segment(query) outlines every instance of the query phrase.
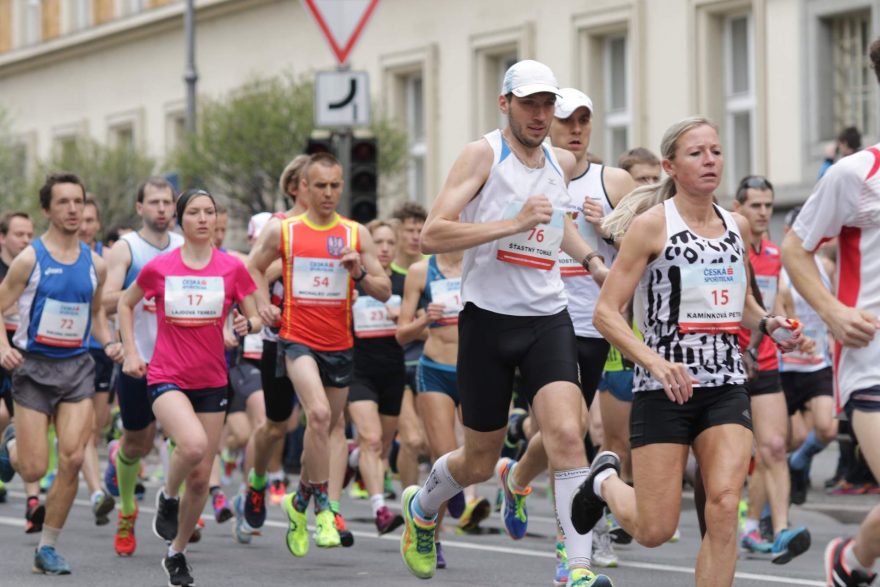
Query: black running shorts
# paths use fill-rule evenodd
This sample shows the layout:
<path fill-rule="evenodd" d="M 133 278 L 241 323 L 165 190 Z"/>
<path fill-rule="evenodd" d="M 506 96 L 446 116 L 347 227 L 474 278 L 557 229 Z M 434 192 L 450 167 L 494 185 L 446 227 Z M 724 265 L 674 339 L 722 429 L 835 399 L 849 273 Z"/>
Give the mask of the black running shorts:
<path fill-rule="evenodd" d="M 567 310 L 548 316 L 513 316 L 500 314 L 479 308 L 472 303 L 467 303 L 459 316 L 458 384 L 464 425 L 476 431 L 486 432 L 498 430 L 506 426 L 513 389 L 515 371 L 518 367 L 523 383 L 521 391 L 530 404 L 541 387 L 554 382 L 568 382 L 579 386 L 576 340 L 571 320 Z"/>
<path fill-rule="evenodd" d="M 682 405 L 672 402 L 661 389 L 634 393 L 630 422 L 631 435 L 630 440 L 633 449 L 650 444 L 667 443 L 691 445 L 699 434 L 709 428 L 725 424 L 739 424 L 751 430 L 752 424 L 749 394 L 744 385 L 727 385 L 716 387 L 695 388 L 692 398 Z"/>
<path fill-rule="evenodd" d="M 797 412 L 806 410 L 806 404 L 815 397 L 833 395 L 833 374 L 831 366 L 812 372 L 784 372 L 780 373 L 782 388 L 785 395 L 789 416 Z"/>

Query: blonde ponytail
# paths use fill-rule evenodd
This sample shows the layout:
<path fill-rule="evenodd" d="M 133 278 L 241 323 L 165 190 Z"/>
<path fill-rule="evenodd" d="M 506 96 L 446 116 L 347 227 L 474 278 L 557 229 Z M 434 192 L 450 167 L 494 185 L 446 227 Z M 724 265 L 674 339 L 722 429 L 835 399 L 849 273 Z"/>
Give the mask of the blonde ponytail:
<path fill-rule="evenodd" d="M 673 179 L 668 176 L 658 184 L 641 186 L 624 196 L 612 212 L 603 221 L 602 226 L 616 239 L 622 238 L 624 234 L 636 216 L 643 213 L 654 206 L 674 196 L 677 192 L 677 187 Z M 709 126 L 717 130 L 717 126 L 709 119 L 702 117 L 690 117 L 677 122 L 666 131 L 661 142 L 661 156 L 666 160 L 674 160 L 679 138 L 692 129 L 702 126 Z"/>

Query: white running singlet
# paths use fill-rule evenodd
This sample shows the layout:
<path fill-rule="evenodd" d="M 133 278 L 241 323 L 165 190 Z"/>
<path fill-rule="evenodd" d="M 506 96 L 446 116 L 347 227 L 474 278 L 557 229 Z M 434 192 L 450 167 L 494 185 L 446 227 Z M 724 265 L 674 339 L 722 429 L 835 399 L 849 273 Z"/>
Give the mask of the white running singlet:
<path fill-rule="evenodd" d="M 168 232 L 169 241 L 167 246 L 163 249 L 157 248 L 143 238 L 136 230 L 119 237 L 129 246 L 131 261 L 124 280 L 123 288 L 127 288 L 134 281 L 144 265 L 158 255 L 170 252 L 182 246 L 184 238 L 175 232 Z M 152 357 L 158 329 L 157 325 L 156 308 L 154 300 L 142 299 L 134 308 L 133 316 L 134 320 L 134 340 L 140 356 L 145 363 L 149 363 Z"/>
<path fill-rule="evenodd" d="M 837 297 L 844 305 L 880 315 L 880 204 L 880 144 L 846 157 L 833 165 L 817 184 L 812 194 L 804 205 L 792 229 L 801 239 L 806 250 L 815 252 L 823 242 L 838 236 Z M 843 347 L 836 342 L 834 357 L 835 387 L 835 409 L 840 414 L 852 393 L 880 385 L 880 337 L 876 337 L 866 348 Z"/>
<path fill-rule="evenodd" d="M 604 338 L 593 325 L 593 315 L 600 289 L 592 277 L 579 261 L 560 251 L 559 256 L 560 269 L 568 300 L 568 309 L 574 326 L 576 337 Z M 589 164 L 587 170 L 580 176 L 571 180 L 568 190 L 572 198 L 571 212 L 578 231 L 591 248 L 599 252 L 605 260 L 605 264 L 610 268 L 618 251 L 599 237 L 592 224 L 585 221 L 582 210 L 584 198 L 588 197 L 600 203 L 606 216 L 613 210 L 604 185 L 604 165 Z"/>
<path fill-rule="evenodd" d="M 793 286 L 787 272 L 783 269 L 780 276 L 780 281 L 789 288 L 793 300 L 795 317 L 802 324 L 804 336 L 808 337 L 814 340 L 816 346 L 813 353 L 802 353 L 798 350 L 787 353 L 778 352 L 779 372 L 795 372 L 808 373 L 818 371 L 831 366 L 831 358 L 828 340 L 828 333 L 827 326 L 815 311 Z M 816 262 L 824 287 L 831 291 L 830 279 L 818 256 Z"/>
<path fill-rule="evenodd" d="M 557 260 L 564 212 L 571 204 L 564 177 L 552 148 L 544 145 L 545 163 L 541 168 L 531 169 L 522 164 L 510 149 L 500 130 L 496 130 L 483 137 L 493 149 L 494 159 L 487 182 L 461 213 L 462 222 L 480 224 L 512 217 L 531 196 L 544 194 L 554 206 L 553 220 L 528 231 L 467 249 L 464 254 L 462 269 L 462 301 L 472 303 L 482 309 L 506 315 L 521 316 L 554 315 L 565 309 L 567 302 Z"/>

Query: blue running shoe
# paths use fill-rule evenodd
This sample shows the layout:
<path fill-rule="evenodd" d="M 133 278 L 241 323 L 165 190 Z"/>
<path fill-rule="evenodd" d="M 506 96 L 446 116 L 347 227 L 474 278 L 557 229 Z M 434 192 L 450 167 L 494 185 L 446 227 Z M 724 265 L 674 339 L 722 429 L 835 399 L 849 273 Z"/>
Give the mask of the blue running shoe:
<path fill-rule="evenodd" d="M 519 540 L 525 536 L 528 525 L 528 518 L 526 504 L 526 498 L 532 491 L 530 486 L 521 492 L 515 492 L 510 488 L 509 477 L 513 467 L 517 463 L 511 459 L 501 458 L 496 465 L 496 472 L 500 480 L 504 494 L 503 519 L 507 533 L 513 540 Z"/>
<path fill-rule="evenodd" d="M 108 446 L 108 465 L 104 474 L 104 484 L 106 489 L 109 494 L 115 497 L 119 497 L 119 491 L 116 464 L 116 458 L 119 448 L 119 440 L 112 440 Z"/>
<path fill-rule="evenodd" d="M 466 505 L 465 497 L 463 492 L 459 492 L 447 501 L 447 511 L 452 518 L 459 519 L 464 512 Z"/>
<path fill-rule="evenodd" d="M 49 546 L 44 546 L 35 551 L 33 571 L 37 573 L 52 575 L 64 575 L 71 574 L 71 569 L 64 557 L 57 553 L 56 548 Z"/>
<path fill-rule="evenodd" d="M 775 564 L 785 564 L 809 549 L 811 544 L 811 537 L 809 532 L 805 527 L 800 527 L 793 530 L 787 529 L 781 530 L 777 536 L 772 546 L 771 554 L 772 556 L 771 561 Z"/>
<path fill-rule="evenodd" d="M 750 554 L 770 554 L 773 544 L 764 540 L 759 530 L 752 530 L 752 531 L 742 536 L 740 540 L 740 546 L 743 551 Z"/>
<path fill-rule="evenodd" d="M 435 542 L 437 558 L 436 563 L 436 568 L 440 569 L 444 569 L 447 567 L 447 563 L 443 554 L 441 542 Z"/>
<path fill-rule="evenodd" d="M 12 466 L 8 448 L 9 441 L 15 438 L 15 426 L 11 422 L 6 428 L 0 441 L 0 480 L 4 483 L 8 482 L 14 477 L 15 471 Z"/>
<path fill-rule="evenodd" d="M 235 522 L 233 526 L 233 534 L 237 542 L 244 544 L 252 543 L 253 531 L 248 525 L 244 516 L 244 495 L 238 493 L 233 500 L 233 509 L 235 518 Z"/>
<path fill-rule="evenodd" d="M 40 493 L 48 493 L 54 483 L 57 472 L 56 470 L 52 470 L 47 473 L 39 482 Z"/>

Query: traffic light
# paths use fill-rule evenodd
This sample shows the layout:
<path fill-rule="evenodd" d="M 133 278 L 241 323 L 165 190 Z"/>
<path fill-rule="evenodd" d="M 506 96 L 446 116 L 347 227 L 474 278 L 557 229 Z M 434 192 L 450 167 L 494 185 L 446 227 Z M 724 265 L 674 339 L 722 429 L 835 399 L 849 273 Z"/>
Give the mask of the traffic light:
<path fill-rule="evenodd" d="M 332 138 L 328 136 L 325 138 L 321 138 L 309 137 L 304 154 L 311 155 L 321 153 L 329 153 L 335 155 Z"/>
<path fill-rule="evenodd" d="M 378 164 L 378 146 L 375 138 L 353 138 L 350 153 L 350 184 L 349 188 L 350 198 L 350 217 L 361 223 L 366 223 L 376 218 L 377 214 Z"/>

